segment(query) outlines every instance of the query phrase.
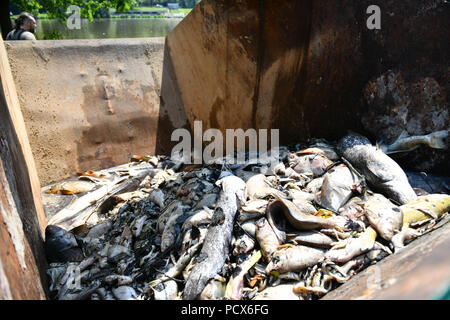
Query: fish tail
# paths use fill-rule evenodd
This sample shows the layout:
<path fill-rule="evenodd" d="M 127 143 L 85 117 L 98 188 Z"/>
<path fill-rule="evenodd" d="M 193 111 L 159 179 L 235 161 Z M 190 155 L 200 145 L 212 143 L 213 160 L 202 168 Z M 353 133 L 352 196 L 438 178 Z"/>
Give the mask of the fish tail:
<path fill-rule="evenodd" d="M 428 140 L 428 144 L 431 148 L 440 149 L 446 149 L 447 147 L 446 138 L 448 137 L 448 133 L 447 130 L 444 130 L 440 131 L 434 132 L 428 135 L 429 139 Z"/>

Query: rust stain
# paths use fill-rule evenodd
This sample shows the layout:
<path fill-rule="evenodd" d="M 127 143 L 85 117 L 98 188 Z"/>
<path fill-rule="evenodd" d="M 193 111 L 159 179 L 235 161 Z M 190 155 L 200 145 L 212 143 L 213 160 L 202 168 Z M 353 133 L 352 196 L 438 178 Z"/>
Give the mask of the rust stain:
<path fill-rule="evenodd" d="M 78 170 L 102 169 L 128 162 L 129 158 L 132 154 L 150 154 L 154 152 L 159 111 L 159 99 L 154 92 L 153 88 L 141 86 L 135 81 L 120 81 L 110 78 L 107 73 L 101 72 L 97 76 L 95 85 L 88 84 L 83 87 L 84 100 L 82 107 L 89 125 L 82 129 L 82 137 L 77 144 L 77 153 L 79 165 Z"/>

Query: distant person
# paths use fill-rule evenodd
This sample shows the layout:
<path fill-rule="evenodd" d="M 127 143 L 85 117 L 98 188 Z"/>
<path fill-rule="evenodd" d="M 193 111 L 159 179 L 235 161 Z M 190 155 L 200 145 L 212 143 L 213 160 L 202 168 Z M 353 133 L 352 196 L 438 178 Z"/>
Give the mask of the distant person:
<path fill-rule="evenodd" d="M 34 34 L 37 26 L 35 18 L 31 14 L 26 12 L 22 12 L 19 17 L 14 20 L 15 24 L 14 29 L 7 34 L 6 40 L 36 40 Z"/>

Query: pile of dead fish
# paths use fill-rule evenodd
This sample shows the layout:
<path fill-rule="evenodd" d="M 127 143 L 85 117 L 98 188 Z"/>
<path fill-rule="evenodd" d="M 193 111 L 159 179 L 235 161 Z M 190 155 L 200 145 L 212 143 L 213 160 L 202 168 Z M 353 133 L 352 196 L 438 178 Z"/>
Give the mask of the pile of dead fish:
<path fill-rule="evenodd" d="M 134 162 L 108 171 L 81 173 L 79 179 L 50 186 L 43 192 L 60 198 L 75 196 L 68 205 L 55 211 L 46 230 L 46 251 L 50 266 L 48 273 L 52 298 L 61 299 L 317 299 L 344 283 L 367 266 L 399 251 L 410 241 L 433 229 L 435 223 L 447 217 L 450 204 L 448 190 L 437 190 L 434 194 L 412 188 L 405 173 L 391 158 L 361 135 L 351 134 L 334 143 L 314 139 L 310 144 L 280 149 L 280 163 L 274 167 L 261 163 L 238 165 L 219 164 L 186 166 L 164 157 L 135 157 Z M 75 190 L 81 184 L 91 183 L 88 189 Z"/>

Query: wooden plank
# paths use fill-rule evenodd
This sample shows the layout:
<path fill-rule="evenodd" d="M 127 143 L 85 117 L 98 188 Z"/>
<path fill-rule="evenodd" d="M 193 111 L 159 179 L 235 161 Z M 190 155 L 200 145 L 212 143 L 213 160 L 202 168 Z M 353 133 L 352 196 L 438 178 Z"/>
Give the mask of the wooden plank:
<path fill-rule="evenodd" d="M 385 258 L 356 275 L 346 283 L 324 296 L 322 300 L 372 300 L 376 299 L 381 300 L 419 300 L 438 299 L 448 288 L 450 284 L 450 222 L 441 227 L 411 242 L 401 251 Z"/>
<path fill-rule="evenodd" d="M 2 247 L 0 254 L 0 277 L 9 285 L 1 288 L 4 298 L 23 299 L 45 299 L 44 286 L 40 281 L 46 281 L 45 271 L 46 261 L 43 246 L 43 237 L 46 224 L 46 220 L 40 196 L 40 186 L 23 119 L 3 40 L 0 39 L 0 119 L 0 157 L 1 163 L 0 170 L 1 200 L 1 216 L 2 222 L 0 232 Z"/>
<path fill-rule="evenodd" d="M 11 192 L 2 161 L 0 161 L 0 242 L 2 245 L 0 247 L 0 299 L 30 299 L 34 300 L 39 299 L 46 299 L 45 291 L 41 282 L 41 277 L 31 248 L 28 240 L 25 234 L 22 222 Z"/>
<path fill-rule="evenodd" d="M 4 44 L 2 39 L 0 47 L 0 65 L 1 85 L 5 95 L 6 105 L 11 120 L 11 124 L 14 128 L 16 137 L 18 144 L 17 149 L 22 155 L 26 171 L 22 173 L 24 180 L 20 180 L 22 184 L 30 184 L 31 192 L 35 208 L 42 234 L 44 234 L 46 225 L 46 221 L 41 199 L 40 196 L 40 185 L 33 156 L 31 150 L 18 98 L 14 81 L 11 72 Z"/>

